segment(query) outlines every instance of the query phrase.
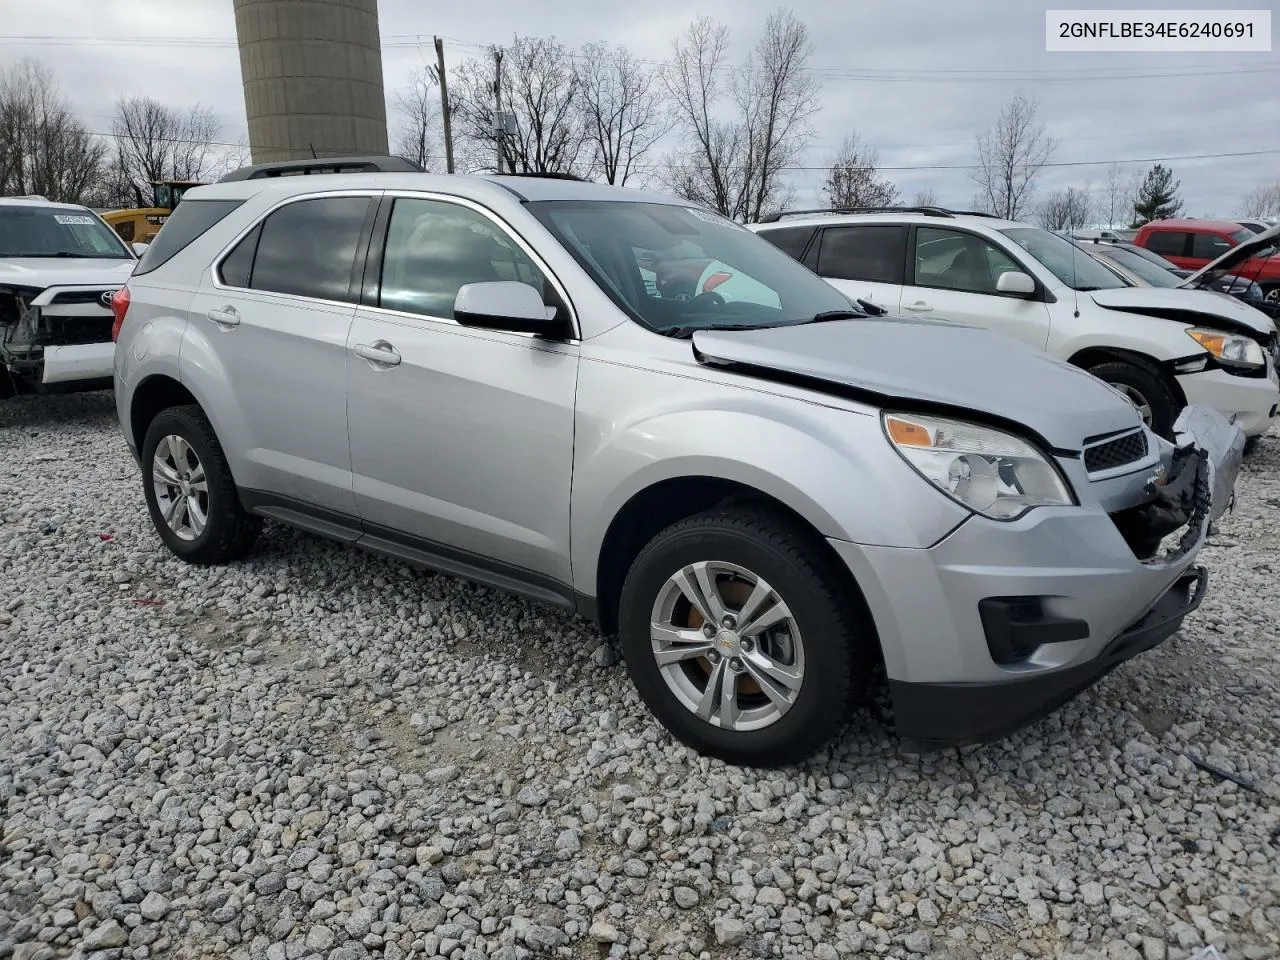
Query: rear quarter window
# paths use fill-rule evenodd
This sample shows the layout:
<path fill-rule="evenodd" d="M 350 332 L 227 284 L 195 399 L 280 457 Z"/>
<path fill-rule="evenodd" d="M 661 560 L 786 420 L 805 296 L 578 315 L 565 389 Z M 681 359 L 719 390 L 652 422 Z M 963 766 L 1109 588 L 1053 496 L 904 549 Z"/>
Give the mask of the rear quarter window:
<path fill-rule="evenodd" d="M 811 238 L 815 231 L 816 227 L 789 227 L 769 230 L 759 230 L 757 234 L 799 262 L 802 258 Z"/>
<path fill-rule="evenodd" d="M 142 275 L 153 271 L 167 262 L 241 205 L 243 200 L 206 200 L 186 199 L 173 211 L 164 225 L 150 243 L 134 271 L 134 275 Z"/>

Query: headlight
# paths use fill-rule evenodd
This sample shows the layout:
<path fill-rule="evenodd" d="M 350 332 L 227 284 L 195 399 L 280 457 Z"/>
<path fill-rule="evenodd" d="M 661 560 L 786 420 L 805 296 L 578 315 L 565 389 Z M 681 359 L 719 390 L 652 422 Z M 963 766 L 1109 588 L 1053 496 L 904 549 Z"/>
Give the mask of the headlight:
<path fill-rule="evenodd" d="M 1037 505 L 1073 505 L 1074 499 L 1059 470 L 1032 445 L 1014 435 L 982 426 L 942 418 L 888 413 L 883 414 L 884 431 L 894 447 L 915 470 L 949 496 L 972 510 L 994 519 L 1011 521 Z"/>
<path fill-rule="evenodd" d="M 1245 336 L 1230 334 L 1206 328 L 1195 328 L 1187 330 L 1188 335 L 1222 363 L 1246 367 L 1261 367 L 1266 363 L 1262 347 L 1255 341 Z"/>

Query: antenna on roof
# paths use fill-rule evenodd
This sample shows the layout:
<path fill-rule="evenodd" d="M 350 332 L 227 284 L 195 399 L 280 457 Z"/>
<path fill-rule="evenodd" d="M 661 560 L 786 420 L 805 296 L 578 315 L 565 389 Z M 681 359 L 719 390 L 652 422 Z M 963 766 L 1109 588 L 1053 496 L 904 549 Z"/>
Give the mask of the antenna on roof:
<path fill-rule="evenodd" d="M 313 159 L 318 159 L 317 153 L 312 142 L 308 143 L 311 153 Z"/>

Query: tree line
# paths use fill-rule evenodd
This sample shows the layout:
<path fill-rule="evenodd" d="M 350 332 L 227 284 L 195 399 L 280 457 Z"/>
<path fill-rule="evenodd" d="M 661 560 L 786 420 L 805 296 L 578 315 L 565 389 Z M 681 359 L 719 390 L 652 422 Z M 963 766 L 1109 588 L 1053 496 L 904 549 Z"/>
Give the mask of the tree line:
<path fill-rule="evenodd" d="M 673 42 L 665 61 L 644 61 L 623 45 L 594 43 L 573 49 L 552 37 L 514 36 L 511 42 L 460 62 L 447 76 L 456 168 L 464 173 L 493 171 L 501 139 L 503 169 L 509 172 L 564 173 L 614 184 L 658 187 L 741 221 L 757 220 L 794 202 L 792 172 L 813 145 L 822 96 L 818 72 L 809 67 L 813 49 L 808 29 L 791 11 L 782 8 L 768 17 L 755 44 L 735 57 L 729 27 L 708 17 L 697 18 Z M 153 179 L 209 179 L 249 161 L 247 144 L 229 145 L 213 112 L 199 105 L 175 107 L 149 97 L 120 99 L 108 136 L 86 129 L 45 65 L 28 59 L 0 72 L 0 194 L 35 194 L 102 207 L 147 206 Z M 1040 196 L 1041 180 L 1060 146 L 1041 120 L 1036 100 L 1018 94 L 1003 106 L 990 126 L 975 135 L 971 172 L 975 195 L 962 205 L 1011 219 L 1035 219 L 1048 229 L 1071 229 L 1089 225 L 1128 226 L 1180 212 L 1179 183 L 1163 164 L 1130 176 L 1116 163 L 1097 187 L 1088 181 Z M 422 68 L 389 97 L 393 151 L 433 170 L 443 170 L 439 78 L 434 68 Z M 888 206 L 908 202 L 880 164 L 877 148 L 851 129 L 824 163 L 823 200 L 836 208 Z M 1280 183 L 1261 185 L 1243 199 L 1241 213 L 1254 216 L 1280 214 Z M 914 206 L 937 205 L 936 194 L 927 188 L 909 199 Z M 506 130 L 497 132 L 496 93 L 500 93 Z"/>

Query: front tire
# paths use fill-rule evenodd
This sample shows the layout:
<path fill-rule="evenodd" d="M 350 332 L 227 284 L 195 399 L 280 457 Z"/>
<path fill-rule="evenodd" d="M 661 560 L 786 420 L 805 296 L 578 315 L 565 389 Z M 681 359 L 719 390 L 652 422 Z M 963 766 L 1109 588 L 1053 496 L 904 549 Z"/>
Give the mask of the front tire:
<path fill-rule="evenodd" d="M 1160 373 L 1144 365 L 1122 361 L 1111 361 L 1088 368 L 1090 373 L 1122 392 L 1138 411 L 1151 430 L 1166 439 L 1173 440 L 1173 427 L 1181 407 L 1174 390 Z"/>
<path fill-rule="evenodd" d="M 619 601 L 619 635 L 629 672 L 645 704 L 676 738 L 700 752 L 736 764 L 769 767 L 799 762 L 818 750 L 836 734 L 847 719 L 857 685 L 864 677 L 875 640 L 833 558 L 826 556 L 822 542 L 789 519 L 746 508 L 718 508 L 667 527 L 642 549 L 629 571 Z"/>
<path fill-rule="evenodd" d="M 198 405 L 187 405 L 166 409 L 153 419 L 145 435 L 140 457 L 144 475 L 144 495 L 154 525 L 163 542 L 178 557 L 190 563 L 204 565 L 222 564 L 245 556 L 253 546 L 261 530 L 262 520 L 248 513 L 241 504 L 223 451 L 209 422 Z"/>

